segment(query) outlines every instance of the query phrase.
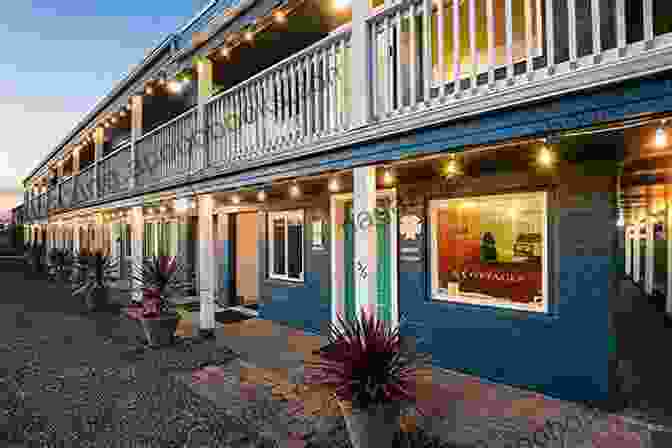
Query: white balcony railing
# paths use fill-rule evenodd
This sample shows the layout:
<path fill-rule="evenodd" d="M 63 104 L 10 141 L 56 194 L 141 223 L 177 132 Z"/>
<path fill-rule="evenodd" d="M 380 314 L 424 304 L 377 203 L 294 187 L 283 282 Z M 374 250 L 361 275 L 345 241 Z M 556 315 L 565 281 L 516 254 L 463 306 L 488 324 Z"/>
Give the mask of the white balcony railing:
<path fill-rule="evenodd" d="M 77 202 L 85 202 L 94 199 L 94 172 L 95 164 L 91 164 L 79 173 L 76 184 L 76 191 L 75 195 Z"/>
<path fill-rule="evenodd" d="M 368 63 L 359 68 L 351 62 L 351 46 L 355 45 L 349 25 L 343 27 L 320 41 L 209 100 L 202 109 L 195 107 L 146 134 L 135 142 L 135 185 L 142 188 L 157 182 L 198 174 L 201 169 L 251 166 L 290 151 L 295 147 L 337 142 L 335 138 L 352 130 L 352 74 L 367 70 L 372 121 L 363 123 L 362 130 L 374 136 L 378 126 L 384 127 L 420 110 L 432 110 L 456 114 L 470 104 L 472 113 L 479 112 L 482 103 L 508 105 L 499 98 L 510 92 L 525 92 L 528 86 L 549 85 L 557 79 L 598 73 L 625 61 L 672 45 L 672 25 L 656 18 L 671 8 L 663 0 L 648 0 L 626 5 L 626 0 L 416 0 L 390 0 L 387 6 L 376 9 L 364 22 Z M 108 180 L 130 178 L 130 146 L 125 146 L 99 162 L 99 198 L 129 188 L 125 181 L 108 187 Z M 75 195 L 77 203 L 93 199 L 91 187 L 93 172 L 90 168 L 79 173 Z"/>
<path fill-rule="evenodd" d="M 143 186 L 165 179 L 187 174 L 192 168 L 193 157 L 198 147 L 196 125 L 196 107 L 142 136 L 136 143 L 135 154 L 136 165 L 135 172 L 136 185 Z"/>
<path fill-rule="evenodd" d="M 131 147 L 130 143 L 125 143 L 111 152 L 111 153 L 101 160 L 99 167 L 99 195 L 107 195 L 121 192 L 128 189 L 131 173 Z"/>
<path fill-rule="evenodd" d="M 206 109 L 209 149 L 209 160 L 212 165 L 230 165 L 245 161 L 253 161 L 295 145 L 316 140 L 322 137 L 341 132 L 349 128 L 351 107 L 350 90 L 350 31 L 347 30 L 330 36 L 212 99 L 207 105 Z"/>

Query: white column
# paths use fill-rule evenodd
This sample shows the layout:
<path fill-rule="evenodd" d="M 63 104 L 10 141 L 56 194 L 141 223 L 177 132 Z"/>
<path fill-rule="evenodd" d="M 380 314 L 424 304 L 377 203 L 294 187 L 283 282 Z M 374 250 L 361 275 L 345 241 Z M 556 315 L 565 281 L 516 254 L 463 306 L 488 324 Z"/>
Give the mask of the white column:
<path fill-rule="evenodd" d="M 353 170 L 354 174 L 354 185 L 353 200 L 354 222 L 355 229 L 354 250 L 355 257 L 354 264 L 355 301 L 358 313 L 363 306 L 370 312 L 375 312 L 377 300 L 377 271 L 377 250 L 376 245 L 377 241 L 376 226 L 373 218 L 376 205 L 376 167 L 358 167 Z"/>
<path fill-rule="evenodd" d="M 669 203 L 669 201 L 666 201 L 666 212 L 665 235 L 667 246 L 667 273 L 666 304 L 666 311 L 668 314 L 672 314 L 672 235 L 669 233 L 672 229 L 672 208 Z"/>
<path fill-rule="evenodd" d="M 646 225 L 647 231 L 646 250 L 645 259 L 646 263 L 645 276 L 645 291 L 648 295 L 653 293 L 654 265 L 654 221 L 652 217 L 648 217 Z"/>
<path fill-rule="evenodd" d="M 369 13 L 369 1 L 357 0 L 352 3 L 352 16 L 351 53 L 352 60 L 350 66 L 352 71 L 351 74 L 352 85 L 351 96 L 351 123 L 353 127 L 358 127 L 368 122 L 371 114 L 371 82 L 369 70 L 369 59 L 370 53 L 369 48 L 371 44 L 368 34 L 368 27 L 366 20 Z"/>
<path fill-rule="evenodd" d="M 215 287 L 216 289 L 214 266 L 214 230 L 213 225 L 214 199 L 210 194 L 198 196 L 198 209 L 199 275 L 200 317 L 200 329 L 206 331 L 213 330 L 215 326 L 214 311 Z"/>
<path fill-rule="evenodd" d="M 640 263 L 641 259 L 640 250 L 640 235 L 641 227 L 639 221 L 639 219 L 635 225 L 635 231 L 633 241 L 634 248 L 633 249 L 633 255 L 634 259 L 633 268 L 633 279 L 635 282 L 639 282 L 641 278 L 640 275 Z"/>
<path fill-rule="evenodd" d="M 625 227 L 625 272 L 627 276 L 632 276 L 632 240 L 630 236 L 632 231 L 632 225 Z"/>
<path fill-rule="evenodd" d="M 130 208 L 129 218 L 131 229 L 131 258 L 133 273 L 142 265 L 143 260 L 144 222 L 143 209 L 141 206 Z M 142 293 L 138 288 L 142 286 L 138 280 L 134 279 L 132 280 L 133 296 L 133 300 L 138 301 L 142 301 Z"/>

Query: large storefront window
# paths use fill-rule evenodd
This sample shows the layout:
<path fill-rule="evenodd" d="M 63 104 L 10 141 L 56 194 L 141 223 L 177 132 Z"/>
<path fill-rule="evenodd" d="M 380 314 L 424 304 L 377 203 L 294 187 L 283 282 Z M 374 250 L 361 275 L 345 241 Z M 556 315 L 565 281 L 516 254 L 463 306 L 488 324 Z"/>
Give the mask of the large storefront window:
<path fill-rule="evenodd" d="M 430 204 L 432 236 L 432 293 L 433 299 L 483 305 L 491 305 L 531 311 L 544 312 L 548 311 L 548 300 L 546 290 L 547 255 L 546 222 L 546 192 L 508 194 L 462 199 L 434 200 Z"/>
<path fill-rule="evenodd" d="M 270 226 L 269 239 L 269 258 L 270 262 L 269 271 L 270 277 L 287 280 L 299 281 L 303 280 L 303 211 L 290 211 L 286 212 L 277 212 L 269 214 L 269 222 Z"/>

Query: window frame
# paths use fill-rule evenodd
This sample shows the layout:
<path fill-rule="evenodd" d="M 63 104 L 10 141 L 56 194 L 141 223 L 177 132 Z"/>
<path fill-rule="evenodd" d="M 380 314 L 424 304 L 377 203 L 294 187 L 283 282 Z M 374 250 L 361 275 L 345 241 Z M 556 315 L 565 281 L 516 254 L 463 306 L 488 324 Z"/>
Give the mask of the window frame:
<path fill-rule="evenodd" d="M 449 303 L 455 305 L 464 305 L 485 308 L 509 310 L 532 313 L 536 315 L 547 315 L 551 314 L 550 299 L 550 277 L 551 248 L 549 242 L 549 236 L 552 229 L 549 211 L 549 190 L 537 190 L 536 191 L 506 192 L 471 196 L 465 195 L 458 197 L 430 199 L 427 206 L 427 213 L 430 232 L 428 233 L 430 255 L 429 260 L 429 294 L 431 302 Z M 542 230 L 543 254 L 541 264 L 543 308 L 511 301 L 507 303 L 487 302 L 464 296 L 452 296 L 438 291 L 438 258 L 439 260 L 437 234 L 439 230 L 436 220 L 436 212 L 450 202 L 474 200 L 502 197 L 528 196 L 542 194 Z"/>
<path fill-rule="evenodd" d="M 276 211 L 268 213 L 268 229 L 266 240 L 268 247 L 268 278 L 274 280 L 281 280 L 296 283 L 300 283 L 304 282 L 305 270 L 306 249 L 305 238 L 305 214 L 303 209 L 296 209 L 294 210 Z M 288 272 L 289 262 L 289 249 L 288 218 L 292 216 L 299 216 L 301 220 L 301 224 L 302 230 L 301 235 L 302 239 L 301 264 L 301 270 L 298 278 L 291 277 L 287 274 L 278 274 L 274 273 L 274 260 L 275 240 L 273 230 L 273 220 L 279 217 L 284 218 L 285 242 L 284 252 L 285 254 L 285 271 Z"/>

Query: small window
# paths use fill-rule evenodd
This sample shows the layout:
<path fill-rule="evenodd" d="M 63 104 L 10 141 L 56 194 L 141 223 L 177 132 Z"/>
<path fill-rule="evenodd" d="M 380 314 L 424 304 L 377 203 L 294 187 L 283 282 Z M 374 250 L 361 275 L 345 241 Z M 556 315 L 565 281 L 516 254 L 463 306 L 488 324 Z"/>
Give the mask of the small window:
<path fill-rule="evenodd" d="M 288 211 L 286 212 L 275 212 L 269 214 L 269 227 L 270 229 L 268 238 L 269 248 L 269 277 L 293 281 L 303 281 L 303 211 Z"/>

